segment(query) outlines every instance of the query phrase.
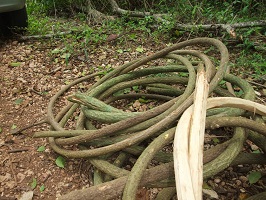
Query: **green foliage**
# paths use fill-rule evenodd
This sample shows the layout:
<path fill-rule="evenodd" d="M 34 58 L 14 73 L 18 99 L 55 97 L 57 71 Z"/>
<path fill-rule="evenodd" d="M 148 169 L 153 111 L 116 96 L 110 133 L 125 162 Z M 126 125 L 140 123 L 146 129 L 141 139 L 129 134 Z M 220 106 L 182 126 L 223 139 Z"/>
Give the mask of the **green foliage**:
<path fill-rule="evenodd" d="M 258 149 L 259 150 L 255 150 L 251 152 L 257 154 L 261 153 L 262 152 Z"/>
<path fill-rule="evenodd" d="M 41 185 L 40 188 L 40 192 L 43 192 L 45 190 L 45 186 L 43 185 Z"/>
<path fill-rule="evenodd" d="M 221 141 L 217 138 L 213 138 L 212 140 L 215 144 L 219 144 L 220 142 Z"/>
<path fill-rule="evenodd" d="M 155 42 L 160 42 L 163 40 L 173 40 L 174 42 L 181 37 L 192 37 L 201 35 L 201 30 L 193 30 L 189 33 L 185 31 L 175 30 L 175 23 L 188 23 L 192 24 L 217 23 L 234 23 L 244 21 L 257 20 L 266 18 L 266 14 L 263 10 L 266 6 L 264 0 L 223 0 L 213 1 L 207 0 L 199 1 L 191 0 L 193 1 L 181 0 L 177 1 L 171 0 L 122 1 L 116 1 L 121 8 L 129 10 L 146 11 L 152 13 L 162 13 L 167 14 L 159 23 L 152 16 L 148 16 L 141 18 L 136 18 L 125 15 L 119 17 L 114 20 L 107 20 L 101 21 L 101 25 L 91 26 L 89 23 L 91 16 L 79 7 L 86 6 L 86 0 L 80 0 L 76 1 L 72 0 L 27 0 L 27 8 L 29 16 L 29 23 L 28 34 L 32 35 L 53 34 L 73 30 L 73 33 L 59 37 L 65 45 L 52 51 L 51 56 L 55 63 L 64 59 L 66 66 L 74 56 L 84 54 L 85 60 L 89 60 L 90 50 L 92 46 L 104 43 L 111 34 L 122 34 L 123 36 L 115 40 L 115 44 L 122 45 L 129 41 L 139 42 L 139 33 L 144 37 L 150 38 Z M 265 65 L 266 64 L 262 54 L 257 53 L 253 53 L 255 45 L 251 38 L 253 35 L 266 35 L 266 29 L 258 28 L 253 28 L 244 29 L 236 35 L 243 37 L 242 44 L 237 45 L 243 50 L 236 60 L 236 67 L 251 67 L 254 72 L 253 77 L 257 78 L 266 73 Z M 95 9 L 107 15 L 112 15 L 108 1 L 91 1 Z M 116 50 L 118 54 L 122 54 L 128 51 L 133 51 L 127 47 L 121 47 Z M 141 44 L 137 44 L 134 51 L 142 54 L 145 52 Z M 108 67 L 101 67 L 105 74 L 112 69 Z M 214 37 L 216 33 L 210 33 L 208 37 Z M 212 47 L 204 51 L 212 53 Z M 74 20 L 67 20 L 70 16 Z M 182 76 L 188 76 L 185 72 Z M 15 68 L 17 64 L 13 64 Z"/>
<path fill-rule="evenodd" d="M 261 53 L 248 51 L 244 49 L 240 54 L 238 58 L 236 59 L 236 63 L 235 67 L 239 67 L 240 66 L 244 68 L 248 69 L 253 72 L 251 75 L 252 78 L 257 79 L 259 80 L 261 76 L 266 74 L 266 63 L 265 56 L 262 54 Z M 243 73 L 245 73 L 244 71 Z"/>
<path fill-rule="evenodd" d="M 11 62 L 9 65 L 12 67 L 19 67 L 21 64 L 21 62 Z"/>
<path fill-rule="evenodd" d="M 13 124 L 11 127 L 12 131 L 13 130 L 17 128 L 17 125 Z"/>
<path fill-rule="evenodd" d="M 239 47 L 240 47 L 244 49 L 245 50 L 251 50 L 255 48 L 254 42 L 250 39 L 253 36 L 258 35 L 262 35 L 261 33 L 263 32 L 263 28 L 259 27 L 251 27 L 253 28 L 244 29 L 243 28 L 239 34 L 241 34 L 243 39 L 243 43 L 242 43 L 236 46 Z"/>
<path fill-rule="evenodd" d="M 138 46 L 136 49 L 137 52 L 142 53 L 144 50 L 142 46 Z"/>
<path fill-rule="evenodd" d="M 58 167 L 63 168 L 65 167 L 65 163 L 66 161 L 64 157 L 60 156 L 58 156 L 55 162 Z"/>
<path fill-rule="evenodd" d="M 47 23 L 49 22 L 49 18 L 46 16 L 45 15 L 45 11 L 44 4 L 38 1 L 28 0 L 27 3 L 28 22 L 29 26 L 28 27 L 28 32 L 33 35 L 36 34 L 43 34 L 48 31 L 48 28 Z"/>
<path fill-rule="evenodd" d="M 251 172 L 248 176 L 248 179 L 250 184 L 253 184 L 259 181 L 262 176 L 261 172 L 253 171 L 255 172 Z"/>
<path fill-rule="evenodd" d="M 24 100 L 25 99 L 19 98 L 14 101 L 14 102 L 16 105 L 20 105 Z"/>
<path fill-rule="evenodd" d="M 113 96 L 119 96 L 125 94 L 127 94 L 131 92 L 131 88 L 126 88 L 122 90 L 120 90 L 118 91 L 113 94 Z"/>
<path fill-rule="evenodd" d="M 30 184 L 31 188 L 34 189 L 36 188 L 37 184 L 37 179 L 35 178 L 33 178 L 31 183 Z"/>
<path fill-rule="evenodd" d="M 40 152 L 46 151 L 45 150 L 45 146 L 41 146 L 39 147 L 38 147 L 37 151 Z"/>

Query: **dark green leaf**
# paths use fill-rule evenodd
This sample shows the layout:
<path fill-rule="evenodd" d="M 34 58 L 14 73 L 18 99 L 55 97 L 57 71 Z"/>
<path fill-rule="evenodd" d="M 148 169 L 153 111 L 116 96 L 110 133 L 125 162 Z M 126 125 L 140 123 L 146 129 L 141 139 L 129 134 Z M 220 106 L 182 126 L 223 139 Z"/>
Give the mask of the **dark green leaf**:
<path fill-rule="evenodd" d="M 258 172 L 254 171 L 256 172 L 251 172 L 248 176 L 249 183 L 252 184 L 253 184 L 259 181 L 259 180 L 262 176 L 260 172 Z"/>

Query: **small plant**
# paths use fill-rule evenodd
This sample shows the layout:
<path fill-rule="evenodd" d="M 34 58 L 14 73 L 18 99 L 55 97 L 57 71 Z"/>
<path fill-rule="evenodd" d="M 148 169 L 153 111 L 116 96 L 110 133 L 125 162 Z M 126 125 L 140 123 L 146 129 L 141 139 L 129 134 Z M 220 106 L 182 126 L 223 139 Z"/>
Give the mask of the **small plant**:
<path fill-rule="evenodd" d="M 244 50 L 240 53 L 240 55 L 236 60 L 236 67 L 238 67 L 240 66 L 244 68 L 246 68 L 250 69 L 248 70 L 253 72 L 250 76 L 254 79 L 260 80 L 260 78 L 261 76 L 266 74 L 266 61 L 263 55 L 259 53 L 255 52 L 256 53 L 250 53 L 250 51 Z M 244 71 L 243 73 L 245 73 Z"/>

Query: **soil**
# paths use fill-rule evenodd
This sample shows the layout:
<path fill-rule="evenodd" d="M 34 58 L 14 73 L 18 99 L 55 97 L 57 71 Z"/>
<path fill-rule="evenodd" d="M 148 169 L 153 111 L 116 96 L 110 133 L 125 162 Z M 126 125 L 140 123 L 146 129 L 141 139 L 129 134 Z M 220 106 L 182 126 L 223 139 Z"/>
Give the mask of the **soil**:
<path fill-rule="evenodd" d="M 116 44 L 106 42 L 106 44 L 88 49 L 88 57 L 86 58 L 83 53 L 77 52 L 72 53 L 68 60 L 62 49 L 67 45 L 61 40 L 27 41 L 22 43 L 14 39 L 3 42 L 0 51 L 0 59 L 1 63 L 0 72 L 1 81 L 0 94 L 0 126 L 1 130 L 0 137 L 0 200 L 7 200 L 18 199 L 26 192 L 33 191 L 33 199 L 52 199 L 76 189 L 80 189 L 91 185 L 91 167 L 88 161 L 80 159 L 68 159 L 64 168 L 57 167 L 55 160 L 59 155 L 51 150 L 46 139 L 40 139 L 32 138 L 33 133 L 42 130 L 48 130 L 48 125 L 44 124 L 28 129 L 18 134 L 14 134 L 15 131 L 28 125 L 39 122 L 45 118 L 48 103 L 50 98 L 64 85 L 77 78 L 101 69 L 109 65 L 113 67 L 117 66 L 134 59 L 144 54 L 149 54 L 165 47 L 166 43 L 153 43 L 151 40 L 145 41 L 138 40 L 133 42 Z M 241 194 L 253 194 L 257 191 L 261 191 L 264 184 L 263 180 L 260 186 L 249 186 L 247 179 L 247 173 L 252 167 L 247 170 L 240 173 L 235 171 L 236 169 L 231 167 L 208 182 L 211 185 L 218 188 L 219 199 L 236 199 Z M 143 46 L 143 52 L 132 51 L 139 46 Z M 41 152 L 36 151 L 40 146 L 44 146 L 45 150 Z M 124 50 L 123 54 L 118 53 L 120 49 Z M 38 184 L 34 187 L 34 178 Z M 264 166 L 259 166 L 260 169 L 264 169 Z M 64 100 L 60 103 L 64 105 Z M 124 51 L 129 48 L 132 50 Z"/>

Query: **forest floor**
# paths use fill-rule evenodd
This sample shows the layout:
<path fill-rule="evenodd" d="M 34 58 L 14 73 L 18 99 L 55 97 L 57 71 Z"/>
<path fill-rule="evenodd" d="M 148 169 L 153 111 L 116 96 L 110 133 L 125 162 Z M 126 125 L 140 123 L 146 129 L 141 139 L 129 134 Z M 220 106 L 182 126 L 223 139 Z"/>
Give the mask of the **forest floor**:
<path fill-rule="evenodd" d="M 0 200 L 12 200 L 19 199 L 23 193 L 30 191 L 34 193 L 33 199 L 43 199 L 47 200 L 52 199 L 76 189 L 80 189 L 92 185 L 91 181 L 90 166 L 89 162 L 82 159 L 67 159 L 65 168 L 61 168 L 56 165 L 55 161 L 58 156 L 50 147 L 46 139 L 32 138 L 33 133 L 42 130 L 46 130 L 50 127 L 44 124 L 29 129 L 19 134 L 12 134 L 18 129 L 42 120 L 46 115 L 49 100 L 61 87 L 78 78 L 96 71 L 101 68 L 115 67 L 144 55 L 149 55 L 167 46 L 165 42 L 157 43 L 153 42 L 152 39 L 145 39 L 140 36 L 138 40 L 123 42 L 108 42 L 93 47 L 88 47 L 88 56 L 86 59 L 82 53 L 73 54 L 67 59 L 62 50 L 66 44 L 64 40 L 42 40 L 26 41 L 22 42 L 15 39 L 3 41 L 0 48 L 0 77 L 1 81 L 0 94 Z M 266 182 L 262 179 L 257 185 L 251 185 L 248 183 L 247 174 L 254 166 L 244 166 L 240 167 L 230 167 L 222 173 L 209 180 L 209 184 L 215 187 L 220 199 L 240 199 L 242 194 L 255 194 L 264 187 Z M 260 103 L 264 104 L 265 95 L 262 88 L 258 88 L 254 86 L 261 99 Z M 45 150 L 41 153 L 36 150 L 41 146 L 45 146 Z M 265 166 L 255 166 L 266 173 Z M 238 56 L 235 50 L 231 55 L 232 59 Z M 148 199 L 146 195 L 140 196 L 139 199 Z M 246 195 L 241 199 L 245 199 Z"/>

